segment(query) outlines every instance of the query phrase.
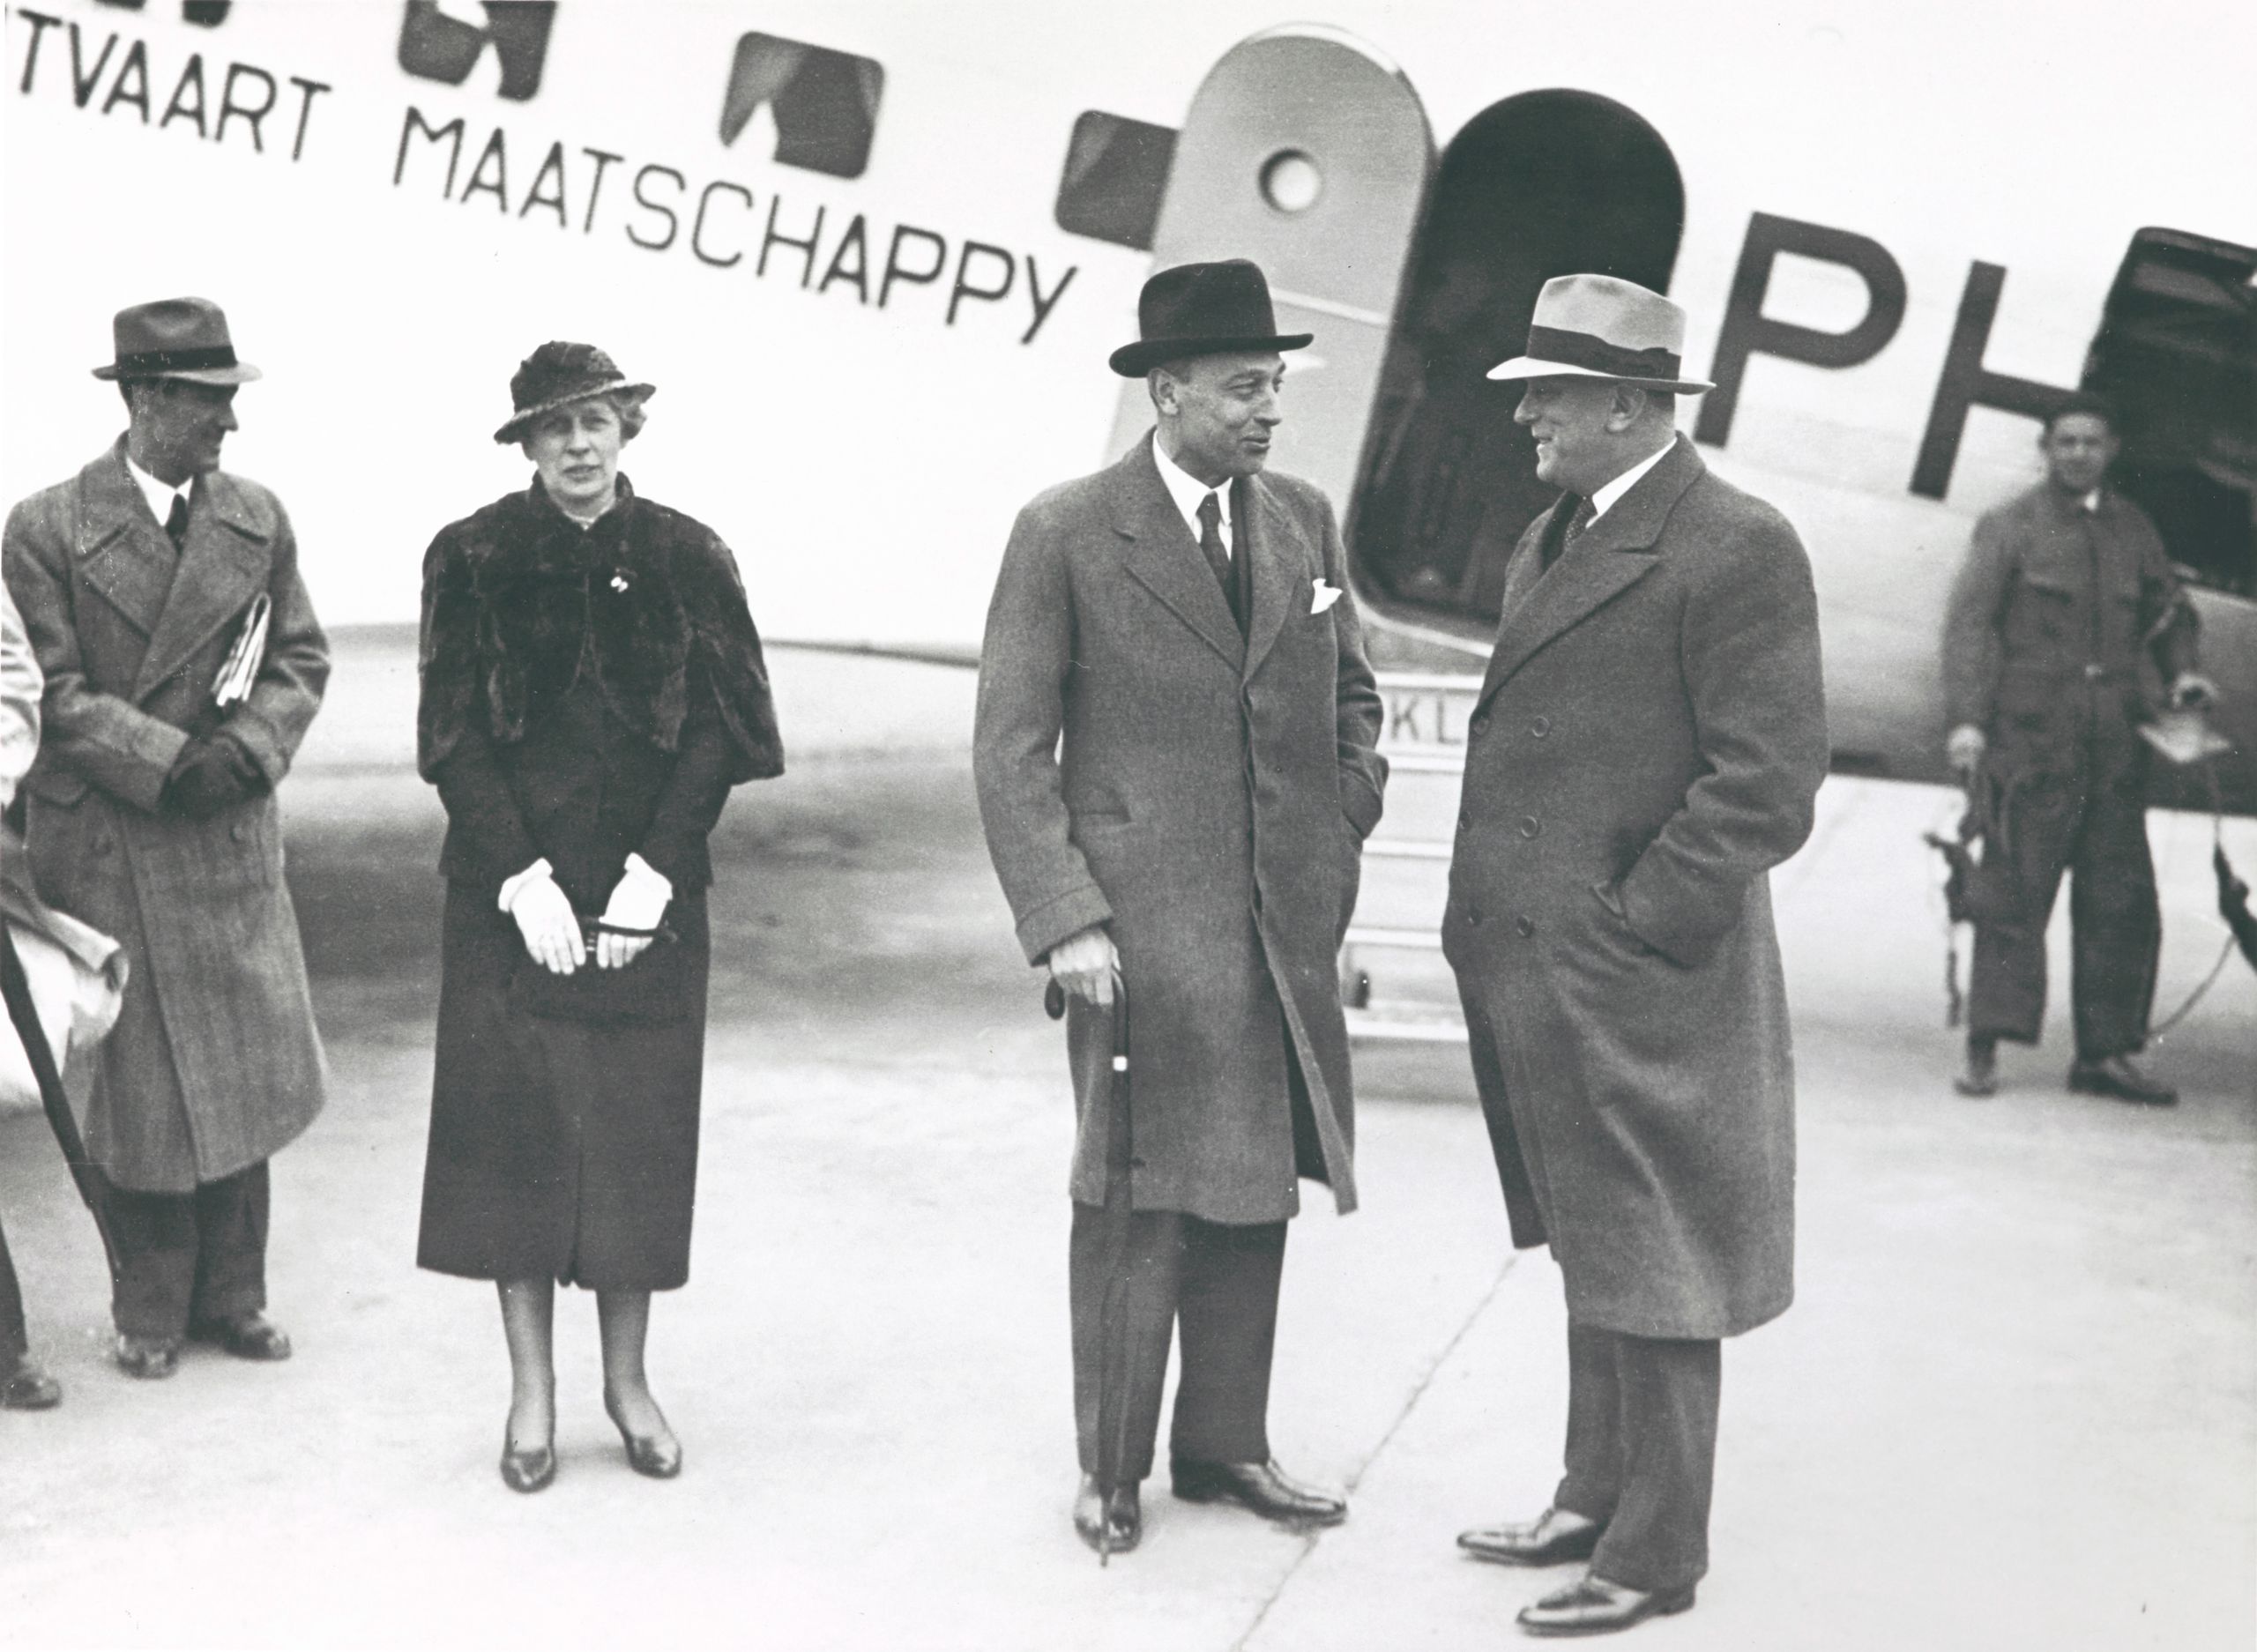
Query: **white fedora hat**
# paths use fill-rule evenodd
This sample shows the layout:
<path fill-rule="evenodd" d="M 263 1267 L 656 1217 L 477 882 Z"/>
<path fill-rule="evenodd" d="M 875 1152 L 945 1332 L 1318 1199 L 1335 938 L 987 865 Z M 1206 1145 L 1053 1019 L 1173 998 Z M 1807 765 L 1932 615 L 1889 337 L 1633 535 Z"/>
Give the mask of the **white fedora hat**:
<path fill-rule="evenodd" d="M 1672 392 L 1696 394 L 1713 389 L 1712 383 L 1683 378 L 1681 355 L 1686 329 L 1686 312 L 1672 301 L 1636 284 L 1603 274 L 1578 273 L 1553 278 L 1542 287 L 1531 318 L 1525 353 L 1493 368 L 1486 376 L 1494 381 L 1561 376 L 1600 378 Z"/>

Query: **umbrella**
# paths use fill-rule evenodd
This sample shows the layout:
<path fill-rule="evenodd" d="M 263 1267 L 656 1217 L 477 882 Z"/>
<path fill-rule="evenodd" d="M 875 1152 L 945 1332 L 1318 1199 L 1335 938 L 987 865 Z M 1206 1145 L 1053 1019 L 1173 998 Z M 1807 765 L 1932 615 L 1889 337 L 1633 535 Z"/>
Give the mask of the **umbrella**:
<path fill-rule="evenodd" d="M 1121 1483 L 1130 1421 L 1127 1393 L 1139 1351 L 1133 1344 L 1140 1320 L 1131 1316 L 1124 1329 L 1125 1300 L 1130 1286 L 1129 1249 L 1135 1208 L 1127 1185 L 1133 1152 L 1133 1116 L 1129 1111 L 1128 1005 L 1125 984 L 1117 973 L 1114 976 L 1109 1061 L 1109 1098 L 1106 1199 L 1104 1209 L 1105 1288 L 1100 1303 L 1097 1480 L 1099 1492 L 1099 1550 L 1101 1566 L 1109 1565 L 1112 1499 Z M 1067 1008 L 1064 992 L 1054 979 L 1046 986 L 1045 1008 L 1054 1020 L 1062 1018 Z"/>
<path fill-rule="evenodd" d="M 117 1255 L 107 1221 L 100 1179 L 89 1159 L 56 1062 L 31 994 L 29 983 L 7 923 L 0 919 L 0 993 L 30 1063 L 46 1114 L 79 1192 L 93 1217 L 115 1275 Z"/>

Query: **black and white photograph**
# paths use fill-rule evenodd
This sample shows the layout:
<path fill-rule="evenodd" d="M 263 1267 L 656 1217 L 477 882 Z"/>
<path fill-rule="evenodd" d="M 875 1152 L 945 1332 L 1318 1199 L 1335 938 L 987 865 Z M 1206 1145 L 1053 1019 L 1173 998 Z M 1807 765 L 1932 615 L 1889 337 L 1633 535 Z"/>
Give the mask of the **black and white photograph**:
<path fill-rule="evenodd" d="M 1433 1652 L 1620 1637 L 1658 1652 L 2246 1652 L 2257 1621 L 2257 12 L 2216 0 L 1785 0 L 1562 8 L 1495 0 L 9 0 L 0 60 L 0 1648 L 775 1648 L 777 1652 Z"/>

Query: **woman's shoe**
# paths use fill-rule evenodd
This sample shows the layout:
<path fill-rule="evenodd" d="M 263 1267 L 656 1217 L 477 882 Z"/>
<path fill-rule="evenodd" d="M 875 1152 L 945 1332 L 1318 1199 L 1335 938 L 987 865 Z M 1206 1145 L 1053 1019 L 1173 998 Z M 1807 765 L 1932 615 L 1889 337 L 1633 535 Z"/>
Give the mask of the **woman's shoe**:
<path fill-rule="evenodd" d="M 552 1437 L 537 1447 L 520 1448 L 510 1444 L 507 1435 L 499 1466 L 502 1479 L 512 1491 L 528 1494 L 542 1491 L 554 1481 L 558 1468 Z"/>
<path fill-rule="evenodd" d="M 670 1479 L 681 1474 L 683 1453 L 678 1441 L 670 1437 L 638 1435 L 631 1432 L 621 1417 L 610 1395 L 606 1395 L 605 1403 L 607 1412 L 621 1432 L 629 1464 L 637 1474 L 658 1479 Z"/>

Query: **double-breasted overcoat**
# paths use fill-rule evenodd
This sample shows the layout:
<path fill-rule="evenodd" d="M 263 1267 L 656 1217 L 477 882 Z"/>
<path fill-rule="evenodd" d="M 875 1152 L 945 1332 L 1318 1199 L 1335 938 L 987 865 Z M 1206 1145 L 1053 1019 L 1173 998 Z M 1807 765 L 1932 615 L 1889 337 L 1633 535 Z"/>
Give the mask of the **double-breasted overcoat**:
<path fill-rule="evenodd" d="M 130 963 L 119 1021 L 95 1056 L 85 1133 L 89 1153 L 113 1183 L 136 1191 L 182 1193 L 261 1163 L 302 1133 L 323 1105 L 324 1077 L 295 916 L 284 877 L 281 815 L 274 794 L 320 704 L 330 666 L 326 641 L 300 576 L 294 535 L 279 502 L 260 484 L 215 471 L 197 479 L 185 536 L 178 551 L 127 471 L 123 440 L 71 479 L 19 502 L 4 530 L 4 569 L 46 679 L 42 745 L 26 782 L 26 855 L 41 899 L 118 940 Z M 260 592 L 272 600 L 264 658 L 247 697 L 219 726 L 242 744 L 269 784 L 264 793 L 199 822 L 170 810 L 160 795 L 191 725 L 209 719 L 214 681 Z"/>
<path fill-rule="evenodd" d="M 1711 1338 L 1739 1333 L 1781 1313 L 1791 1300 L 1795 1135 L 1790 1024 L 1765 873 L 1805 841 L 1828 762 L 1816 608 L 1808 561 L 1792 529 L 1776 510 L 1715 477 L 1684 437 L 1544 572 L 1543 537 L 1562 532 L 1564 505 L 1533 523 L 1513 554 L 1500 635 L 1469 730 L 1462 810 L 1442 938 L 1464 997 L 1479 1086 L 1516 1246 L 1552 1245 L 1573 1319 L 1591 1328 L 1654 1338 Z"/>
<path fill-rule="evenodd" d="M 988 845 L 1030 961 L 1090 924 L 1108 925 L 1130 1001 L 1134 1208 L 1178 1211 L 1221 1224 L 1277 1222 L 1298 1209 L 1297 1172 L 1326 1179 L 1340 1209 L 1353 1209 L 1352 1098 L 1336 956 L 1356 890 L 1361 842 L 1380 817 L 1386 766 L 1374 749 L 1382 717 L 1330 506 L 1309 483 L 1267 473 L 1235 483 L 1236 554 L 1251 558 L 1252 609 L 1243 639 L 1218 583 L 1159 476 L 1147 438 L 1109 469 L 1046 492 L 1021 511 L 1008 545 L 987 621 L 977 717 L 974 768 Z M 1101 1061 L 1076 1060 L 1079 1127 L 1069 1191 L 1080 1203 L 1104 1203 L 1110 1090 Z M 1294 1075 L 1303 1083 L 1315 1140 L 1295 1155 Z M 1104 1038 L 1104 1029 L 1076 1009 L 1075 1038 Z"/>

